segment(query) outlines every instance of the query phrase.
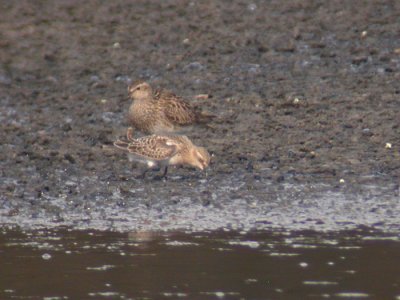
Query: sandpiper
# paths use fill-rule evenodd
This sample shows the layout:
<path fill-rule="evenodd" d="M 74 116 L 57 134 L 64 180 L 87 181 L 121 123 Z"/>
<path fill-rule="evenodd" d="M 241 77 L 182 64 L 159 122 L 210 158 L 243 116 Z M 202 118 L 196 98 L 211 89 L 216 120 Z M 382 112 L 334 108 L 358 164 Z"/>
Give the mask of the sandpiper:
<path fill-rule="evenodd" d="M 203 170 L 210 164 L 210 156 L 208 152 L 205 148 L 194 145 L 187 136 L 169 135 L 151 135 L 138 138 L 133 138 L 133 129 L 129 128 L 127 132 L 127 141 L 118 140 L 113 144 L 118 148 L 128 151 L 132 158 L 137 161 L 146 164 L 147 168 L 142 175 L 143 178 L 148 170 L 159 167 L 164 169 L 162 178 L 166 176 L 168 170 L 168 166 L 173 165 L 188 165 Z"/>
<path fill-rule="evenodd" d="M 208 123 L 214 116 L 200 111 L 196 109 L 183 99 L 177 96 L 171 92 L 166 90 L 158 90 L 154 92 L 148 83 L 141 81 L 128 86 L 129 95 L 134 100 L 129 109 L 129 120 L 132 125 L 139 130 L 147 134 L 162 134 L 182 131 L 182 127 L 196 124 L 197 123 L 202 124 Z"/>

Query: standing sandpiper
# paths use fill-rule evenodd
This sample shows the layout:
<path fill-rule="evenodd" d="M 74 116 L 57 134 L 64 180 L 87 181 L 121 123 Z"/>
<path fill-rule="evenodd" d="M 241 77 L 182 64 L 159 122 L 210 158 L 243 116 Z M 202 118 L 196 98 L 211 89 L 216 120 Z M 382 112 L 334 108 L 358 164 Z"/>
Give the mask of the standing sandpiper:
<path fill-rule="evenodd" d="M 147 83 L 142 81 L 133 84 L 128 87 L 129 96 L 134 100 L 129 109 L 129 120 L 132 125 L 139 130 L 147 134 L 157 133 L 162 134 L 182 131 L 182 127 L 197 124 L 208 123 L 214 116 L 197 110 L 181 98 L 171 92 L 164 90 L 156 91 L 154 94 L 151 86 Z"/>

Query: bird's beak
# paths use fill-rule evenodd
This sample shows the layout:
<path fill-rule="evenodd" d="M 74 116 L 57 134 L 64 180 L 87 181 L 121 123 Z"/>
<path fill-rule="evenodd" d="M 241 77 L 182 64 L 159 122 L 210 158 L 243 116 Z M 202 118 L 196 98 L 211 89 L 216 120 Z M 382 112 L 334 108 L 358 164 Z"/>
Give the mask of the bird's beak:
<path fill-rule="evenodd" d="M 202 171 L 204 170 L 204 166 L 199 162 L 197 162 L 196 165 L 196 167 Z"/>

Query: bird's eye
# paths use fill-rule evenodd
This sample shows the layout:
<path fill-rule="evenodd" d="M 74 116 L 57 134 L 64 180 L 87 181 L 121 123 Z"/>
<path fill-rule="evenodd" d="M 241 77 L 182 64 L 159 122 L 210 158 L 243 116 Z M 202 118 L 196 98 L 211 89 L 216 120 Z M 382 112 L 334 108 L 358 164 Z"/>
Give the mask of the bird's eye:
<path fill-rule="evenodd" d="M 137 90 L 141 90 L 141 89 L 140 85 L 138 88 L 137 86 Z"/>

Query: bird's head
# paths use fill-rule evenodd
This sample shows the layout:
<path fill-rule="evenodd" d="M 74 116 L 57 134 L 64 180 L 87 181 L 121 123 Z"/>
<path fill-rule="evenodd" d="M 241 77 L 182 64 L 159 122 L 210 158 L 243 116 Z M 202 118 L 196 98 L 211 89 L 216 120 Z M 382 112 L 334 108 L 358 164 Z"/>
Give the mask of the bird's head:
<path fill-rule="evenodd" d="M 132 99 L 136 100 L 145 99 L 150 99 L 152 96 L 152 90 L 151 86 L 147 83 L 142 81 L 134 83 L 130 85 L 129 84 L 128 91 L 129 95 Z"/>
<path fill-rule="evenodd" d="M 209 152 L 203 147 L 195 147 L 192 151 L 192 159 L 193 157 L 192 165 L 197 168 L 201 170 L 203 170 L 208 167 L 211 158 Z"/>

